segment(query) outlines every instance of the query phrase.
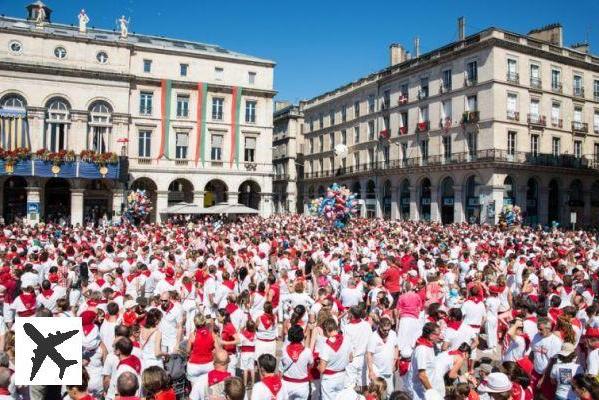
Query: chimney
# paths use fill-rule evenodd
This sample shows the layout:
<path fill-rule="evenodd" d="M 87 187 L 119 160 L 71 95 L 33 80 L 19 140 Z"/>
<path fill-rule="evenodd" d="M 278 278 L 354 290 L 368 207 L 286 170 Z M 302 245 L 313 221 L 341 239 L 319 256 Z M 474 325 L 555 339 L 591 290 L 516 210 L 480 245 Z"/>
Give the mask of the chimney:
<path fill-rule="evenodd" d="M 560 23 L 554 23 L 540 28 L 531 30 L 527 35 L 531 37 L 543 41 L 548 42 L 556 46 L 563 47 L 563 29 Z"/>
<path fill-rule="evenodd" d="M 588 54 L 589 52 L 589 43 L 587 42 L 580 42 L 578 43 L 572 44 L 570 47 L 574 50 L 584 53 Z"/>
<path fill-rule="evenodd" d="M 394 43 L 390 45 L 390 66 L 393 66 L 401 63 L 405 61 L 406 61 L 406 52 L 402 45 L 400 44 Z"/>
<path fill-rule="evenodd" d="M 458 37 L 459 41 L 463 41 L 465 38 L 465 17 L 462 16 L 458 18 Z"/>
<path fill-rule="evenodd" d="M 420 56 L 420 42 L 419 37 L 415 37 L 414 40 L 414 57 L 417 58 Z"/>

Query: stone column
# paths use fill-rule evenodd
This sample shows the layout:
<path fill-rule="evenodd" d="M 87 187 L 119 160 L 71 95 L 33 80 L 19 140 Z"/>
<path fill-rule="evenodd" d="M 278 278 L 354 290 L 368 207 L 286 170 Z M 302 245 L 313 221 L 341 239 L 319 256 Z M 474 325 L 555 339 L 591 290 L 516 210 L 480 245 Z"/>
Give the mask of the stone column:
<path fill-rule="evenodd" d="M 375 217 L 378 218 L 382 218 L 383 216 L 383 209 L 384 205 L 383 203 L 384 199 L 383 197 L 379 191 L 375 191 Z"/>
<path fill-rule="evenodd" d="M 193 203 L 198 205 L 202 208 L 204 208 L 204 201 L 205 191 L 194 191 L 194 194 Z"/>
<path fill-rule="evenodd" d="M 431 200 L 430 204 L 431 216 L 431 221 L 435 222 L 440 220 L 439 202 L 439 198 L 438 187 L 433 185 L 432 187 L 431 185 Z"/>
<path fill-rule="evenodd" d="M 548 225 L 548 187 L 544 185 L 539 185 L 538 191 L 539 190 L 537 202 L 539 221 L 540 224 L 544 225 Z"/>
<path fill-rule="evenodd" d="M 156 193 L 157 197 L 156 204 L 155 203 L 156 210 L 156 214 L 157 222 L 163 222 L 163 217 L 160 212 L 164 210 L 169 207 L 168 206 L 168 191 L 157 191 Z"/>
<path fill-rule="evenodd" d="M 26 202 L 27 208 L 26 213 L 25 223 L 29 225 L 33 225 L 40 222 L 41 206 L 41 188 L 35 186 L 29 187 L 29 185 L 26 189 L 27 197 Z"/>
<path fill-rule="evenodd" d="M 73 188 L 71 191 L 71 224 L 74 226 L 78 224 L 81 225 L 83 222 L 83 211 L 84 189 L 77 188 Z"/>
<path fill-rule="evenodd" d="M 584 204 L 583 215 L 581 221 L 584 225 L 591 225 L 592 223 L 591 210 L 591 206 L 592 192 L 589 190 L 583 192 L 583 198 Z"/>
<path fill-rule="evenodd" d="M 419 216 L 418 199 L 417 190 L 416 186 L 411 186 L 410 189 L 410 220 L 415 221 L 419 220 Z"/>
<path fill-rule="evenodd" d="M 399 194 L 399 188 L 397 187 L 392 186 L 391 191 L 391 219 L 394 220 L 400 219 L 400 215 Z"/>
<path fill-rule="evenodd" d="M 44 120 L 45 118 L 45 108 L 39 107 L 27 107 L 27 119 L 29 134 L 31 149 L 35 151 L 46 146 L 43 143 L 45 124 Z"/>
<path fill-rule="evenodd" d="M 454 195 L 454 223 L 460 223 L 464 222 L 465 217 L 464 210 L 463 187 L 462 185 L 453 185 Z"/>

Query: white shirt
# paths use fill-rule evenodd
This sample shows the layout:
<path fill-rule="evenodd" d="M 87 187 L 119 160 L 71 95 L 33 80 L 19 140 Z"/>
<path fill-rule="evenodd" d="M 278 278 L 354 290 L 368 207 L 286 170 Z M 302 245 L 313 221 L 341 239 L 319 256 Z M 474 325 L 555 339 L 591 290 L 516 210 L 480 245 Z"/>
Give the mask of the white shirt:
<path fill-rule="evenodd" d="M 533 362 L 535 371 L 540 374 L 542 374 L 546 368 L 550 359 L 560 351 L 563 342 L 560 338 L 553 334 L 551 334 L 547 337 L 543 337 L 538 333 L 532 340 L 531 348 L 534 356 Z"/>
<path fill-rule="evenodd" d="M 553 367 L 551 371 L 551 377 L 557 384 L 555 395 L 560 398 L 571 400 L 575 400 L 578 398 L 571 385 L 572 378 L 576 375 L 583 372 L 582 367 L 578 364 L 573 362 L 567 363 L 561 363 L 557 362 Z"/>
<path fill-rule="evenodd" d="M 462 323 L 458 329 L 458 330 L 452 329 L 454 328 L 447 327 L 444 333 L 444 340 L 450 344 L 448 350 L 457 350 L 462 343 L 466 343 L 470 345 L 478 333 L 477 330 L 466 324 Z"/>
<path fill-rule="evenodd" d="M 509 338 L 510 341 L 508 347 L 505 352 L 503 357 L 503 361 L 511 361 L 516 362 L 525 356 L 526 348 L 526 341 L 523 337 L 518 335 L 514 338 Z"/>
<path fill-rule="evenodd" d="M 371 325 L 367 322 L 363 320 L 357 323 L 345 323 L 342 329 L 344 334 L 344 339 L 350 341 L 352 345 L 352 352 L 355 357 L 360 357 L 365 355 L 366 350 L 372 331 Z"/>
<path fill-rule="evenodd" d="M 341 290 L 340 299 L 343 306 L 347 308 L 358 305 L 359 303 L 363 301 L 363 292 L 362 288 L 358 286 L 359 287 L 352 288 L 348 287 Z"/>
<path fill-rule="evenodd" d="M 283 384 L 275 397 L 271 390 L 261 381 L 254 384 L 252 390 L 251 400 L 283 400 L 287 399 L 288 395 L 287 393 L 286 386 Z"/>
<path fill-rule="evenodd" d="M 108 391 L 106 397 L 109 399 L 114 399 L 117 394 L 117 381 L 120 375 L 125 372 L 129 372 L 134 373 L 137 377 L 139 382 L 141 382 L 141 376 L 137 374 L 135 370 L 129 366 L 124 364 L 119 366 L 117 361 L 117 367 L 115 373 L 111 375 L 111 378 Z M 139 388 L 137 393 L 139 395 Z"/>
<path fill-rule="evenodd" d="M 486 312 L 485 306 L 483 302 L 476 303 L 472 300 L 468 300 L 463 303 L 461 309 L 463 316 L 463 324 L 481 326 L 483 318 Z"/>
<path fill-rule="evenodd" d="M 367 352 L 372 354 L 373 361 L 373 365 L 375 369 L 375 374 L 388 377 L 393 374 L 395 359 L 395 351 L 397 343 L 397 335 L 395 331 L 390 330 L 388 336 L 384 342 L 380 336 L 378 331 L 371 334 L 367 346 Z"/>
<path fill-rule="evenodd" d="M 282 352 L 280 363 L 280 370 L 283 376 L 295 379 L 301 379 L 308 378 L 308 369 L 310 365 L 314 364 L 313 353 L 309 348 L 305 348 L 300 354 L 298 359 L 294 362 L 289 356 L 286 347 Z"/>
<path fill-rule="evenodd" d="M 429 381 L 433 378 L 435 366 L 435 357 L 434 348 L 423 345 L 417 345 L 412 356 L 411 367 L 413 390 L 422 398 L 426 390 L 419 378 L 418 374 L 420 370 L 424 370 L 426 373 Z"/>
<path fill-rule="evenodd" d="M 168 349 L 166 350 L 170 352 L 174 352 L 176 343 L 178 325 L 182 322 L 182 318 L 183 314 L 181 305 L 178 303 L 173 303 L 173 307 L 167 312 L 161 309 L 163 316 L 160 322 L 160 329 L 162 333 L 162 347 Z"/>
<path fill-rule="evenodd" d="M 448 351 L 440 353 L 435 356 L 434 365 L 435 363 L 434 372 L 432 378 L 429 375 L 429 379 L 433 389 L 435 390 L 444 397 L 445 395 L 445 383 L 444 379 L 446 374 L 450 371 L 453 366 L 454 360 L 454 356 L 450 355 Z"/>
<path fill-rule="evenodd" d="M 587 370 L 586 372 L 587 374 L 595 376 L 599 374 L 599 348 L 596 348 L 589 353 L 587 357 Z"/>
<path fill-rule="evenodd" d="M 346 368 L 350 361 L 351 349 L 351 343 L 344 338 L 343 343 L 337 351 L 333 350 L 327 343 L 323 343 L 321 350 L 319 354 L 321 360 L 327 361 L 326 369 L 334 371 L 339 371 L 343 372 Z M 331 375 L 323 374 L 321 379 L 327 379 L 327 377 Z"/>

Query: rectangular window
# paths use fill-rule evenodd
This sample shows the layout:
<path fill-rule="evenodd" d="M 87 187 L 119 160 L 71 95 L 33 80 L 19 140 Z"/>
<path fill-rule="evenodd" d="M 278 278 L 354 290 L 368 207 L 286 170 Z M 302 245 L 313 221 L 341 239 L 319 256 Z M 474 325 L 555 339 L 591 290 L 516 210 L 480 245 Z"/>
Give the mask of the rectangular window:
<path fill-rule="evenodd" d="M 372 94 L 368 96 L 368 111 L 369 113 L 373 113 L 375 110 L 375 96 Z"/>
<path fill-rule="evenodd" d="M 595 143 L 594 146 L 594 158 L 595 162 L 599 162 L 599 143 Z"/>
<path fill-rule="evenodd" d="M 445 92 L 451 91 L 452 87 L 452 73 L 451 69 L 447 69 L 442 72 L 442 91 Z"/>
<path fill-rule="evenodd" d="M 211 137 L 211 160 L 214 161 L 222 161 L 223 140 L 223 136 L 221 135 L 213 134 Z"/>
<path fill-rule="evenodd" d="M 595 111 L 593 117 L 593 129 L 595 133 L 599 133 L 599 111 Z"/>
<path fill-rule="evenodd" d="M 359 151 L 356 151 L 354 154 L 353 159 L 353 163 L 354 167 L 356 170 L 359 169 L 360 165 L 360 155 Z"/>
<path fill-rule="evenodd" d="M 354 104 L 354 117 L 357 118 L 360 116 L 360 103 L 359 101 L 355 101 Z"/>
<path fill-rule="evenodd" d="M 516 119 L 517 105 L 517 95 L 513 93 L 508 93 L 507 100 L 507 115 L 508 119 Z"/>
<path fill-rule="evenodd" d="M 357 127 L 354 127 L 354 144 L 356 144 L 360 143 L 360 131 L 359 126 L 355 126 Z"/>
<path fill-rule="evenodd" d="M 138 157 L 143 158 L 151 158 L 151 131 L 139 131 L 138 150 Z"/>
<path fill-rule="evenodd" d="M 151 71 L 152 64 L 152 60 L 146 59 L 144 59 L 143 62 L 143 69 L 145 73 L 150 73 Z"/>
<path fill-rule="evenodd" d="M 530 150 L 531 154 L 533 157 L 537 157 L 539 154 L 539 136 L 537 135 L 531 135 L 530 138 Z"/>
<path fill-rule="evenodd" d="M 551 118 L 552 126 L 555 127 L 562 127 L 561 112 L 560 108 L 560 103 L 556 102 L 553 102 L 552 105 L 551 114 Z"/>
<path fill-rule="evenodd" d="M 177 132 L 176 135 L 176 159 L 178 159 L 182 160 L 187 159 L 188 141 L 188 137 L 189 137 L 188 133 Z"/>
<path fill-rule="evenodd" d="M 561 80 L 561 71 L 556 69 L 552 69 L 551 74 L 551 86 L 553 91 L 559 91 L 561 92 L 562 85 Z"/>
<path fill-rule="evenodd" d="M 408 95 L 409 94 L 408 83 L 404 83 L 400 85 L 400 97 L 403 98 L 404 102 L 407 102 L 409 98 Z"/>
<path fill-rule="evenodd" d="M 425 77 L 420 79 L 420 87 L 419 98 L 422 99 L 427 98 L 429 95 L 429 81 L 428 77 Z"/>
<path fill-rule="evenodd" d="M 580 107 L 576 107 L 574 108 L 573 121 L 574 123 L 577 128 L 582 125 L 582 119 L 583 121 L 582 112 L 582 108 Z"/>
<path fill-rule="evenodd" d="M 476 157 L 477 153 L 477 137 L 476 133 L 472 132 L 471 131 L 468 135 L 467 139 L 468 153 L 471 159 Z"/>
<path fill-rule="evenodd" d="M 342 130 L 341 133 L 341 142 L 343 145 L 347 145 L 347 137 L 346 130 Z"/>
<path fill-rule="evenodd" d="M 374 140 L 375 136 L 375 131 L 374 133 L 375 128 L 374 121 L 372 120 L 370 121 L 368 121 L 368 140 Z"/>
<path fill-rule="evenodd" d="M 423 162 L 425 162 L 428 160 L 429 154 L 429 143 L 428 139 L 424 139 L 426 140 L 421 140 L 420 145 L 421 157 Z"/>
<path fill-rule="evenodd" d="M 212 99 L 212 119 L 215 120 L 222 120 L 223 118 L 223 114 L 224 100 L 225 99 L 216 97 Z"/>
<path fill-rule="evenodd" d="M 255 72 L 248 72 L 248 83 L 252 85 L 255 84 L 256 74 Z"/>
<path fill-rule="evenodd" d="M 335 125 L 335 111 L 333 110 L 331 110 L 329 114 L 329 126 L 331 126 Z"/>
<path fill-rule="evenodd" d="M 256 110 L 257 102 L 255 101 L 246 101 L 245 114 L 245 122 L 248 123 L 252 123 L 252 124 L 256 122 Z"/>
<path fill-rule="evenodd" d="M 223 79 L 224 73 L 224 69 L 220 67 L 215 67 L 214 72 L 215 80 L 220 81 L 224 80 Z"/>
<path fill-rule="evenodd" d="M 187 76 L 188 72 L 188 69 L 189 65 L 187 64 L 180 64 L 180 75 L 183 77 Z"/>
<path fill-rule="evenodd" d="M 510 157 L 515 155 L 516 143 L 516 135 L 517 133 L 513 131 L 508 131 L 507 144 L 507 153 Z"/>
<path fill-rule="evenodd" d="M 402 163 L 404 166 L 407 162 L 408 158 L 408 145 L 406 142 L 402 142 L 401 145 L 401 151 Z"/>
<path fill-rule="evenodd" d="M 595 101 L 599 101 L 599 80 L 594 80 L 593 85 L 593 96 Z"/>
<path fill-rule="evenodd" d="M 150 115 L 152 114 L 152 110 L 153 94 L 152 92 L 141 92 L 140 95 L 140 114 L 143 115 Z"/>
<path fill-rule="evenodd" d="M 510 82 L 518 82 L 517 63 L 518 62 L 514 59 L 508 59 L 507 62 L 507 80 Z"/>
<path fill-rule="evenodd" d="M 323 152 L 324 150 L 324 136 L 321 134 L 322 135 L 318 136 L 318 142 L 319 146 L 318 150 L 319 152 Z"/>
<path fill-rule="evenodd" d="M 530 86 L 536 88 L 540 88 L 541 86 L 540 71 L 540 66 L 536 64 L 531 64 L 530 67 Z"/>
<path fill-rule="evenodd" d="M 177 117 L 182 117 L 187 118 L 189 115 L 189 99 L 190 99 L 188 95 L 177 95 Z"/>
<path fill-rule="evenodd" d="M 558 138 L 554 137 L 553 139 L 552 137 L 552 154 L 554 157 L 558 157 L 561 153 L 561 143 L 560 138 Z"/>
<path fill-rule="evenodd" d="M 399 114 L 399 126 L 400 134 L 407 134 L 408 124 L 408 113 L 407 111 Z"/>
<path fill-rule="evenodd" d="M 475 84 L 477 81 L 478 76 L 477 65 L 477 61 L 472 61 L 467 63 L 466 68 L 466 78 L 467 84 Z"/>
<path fill-rule="evenodd" d="M 244 160 L 246 162 L 255 162 L 256 137 L 245 137 L 245 141 Z"/>
<path fill-rule="evenodd" d="M 343 104 L 345 105 L 342 105 L 341 113 L 341 117 L 342 121 L 340 122 L 346 122 L 347 118 L 347 105 Z"/>
<path fill-rule="evenodd" d="M 443 139 L 443 152 L 444 158 L 447 162 L 451 159 L 452 147 L 451 136 L 444 136 Z"/>
<path fill-rule="evenodd" d="M 388 109 L 390 106 L 390 89 L 389 91 L 388 89 L 384 91 L 383 98 L 383 107 L 384 109 Z"/>
<path fill-rule="evenodd" d="M 333 171 L 335 167 L 334 162 L 334 157 L 329 157 L 329 170 L 332 171 Z"/>
<path fill-rule="evenodd" d="M 319 115 L 319 129 L 323 129 L 324 127 L 324 115 L 325 114 L 321 113 Z"/>
<path fill-rule="evenodd" d="M 584 96 L 583 81 L 582 76 L 578 75 L 574 75 L 573 80 L 573 95 L 575 96 L 582 97 Z"/>
<path fill-rule="evenodd" d="M 334 149 L 335 145 L 335 134 L 334 132 L 330 132 L 329 135 L 329 149 L 332 150 Z"/>
<path fill-rule="evenodd" d="M 388 165 L 390 158 L 390 146 L 388 145 L 384 145 L 382 149 L 383 159 L 385 165 Z"/>
<path fill-rule="evenodd" d="M 476 95 L 472 95 L 467 97 L 467 105 L 468 111 L 476 111 L 478 110 L 477 105 L 477 97 Z"/>
<path fill-rule="evenodd" d="M 309 143 L 309 154 L 313 154 L 314 152 L 314 138 L 310 138 Z"/>
<path fill-rule="evenodd" d="M 424 106 L 419 108 L 419 123 L 427 122 L 429 120 L 428 117 L 428 106 Z"/>
<path fill-rule="evenodd" d="M 319 171 L 324 171 L 324 164 L 323 159 L 319 159 L 318 162 L 319 167 Z"/>
<path fill-rule="evenodd" d="M 539 100 L 537 99 L 532 99 L 530 102 L 530 119 L 532 123 L 538 123 L 540 120 L 540 116 L 539 111 L 540 113 Z"/>
<path fill-rule="evenodd" d="M 582 156 L 582 141 L 578 140 L 574 141 L 574 154 L 576 158 L 581 158 Z"/>
<path fill-rule="evenodd" d="M 371 164 L 375 162 L 375 153 L 373 148 L 369 148 L 368 151 L 368 158 L 367 163 Z"/>

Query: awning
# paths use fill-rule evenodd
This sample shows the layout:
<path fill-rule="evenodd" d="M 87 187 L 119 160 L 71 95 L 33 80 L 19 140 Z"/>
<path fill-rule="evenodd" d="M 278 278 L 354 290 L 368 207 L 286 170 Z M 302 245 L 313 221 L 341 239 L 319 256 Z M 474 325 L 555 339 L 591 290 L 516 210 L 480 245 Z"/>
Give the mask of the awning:
<path fill-rule="evenodd" d="M 223 203 L 219 203 L 211 207 L 203 208 L 201 214 L 222 214 L 226 215 L 241 214 L 258 214 L 259 210 L 254 209 L 241 204 L 234 203 L 234 204 Z"/>
<path fill-rule="evenodd" d="M 194 214 L 202 214 L 203 209 L 199 206 L 195 204 L 184 202 L 180 202 L 165 209 L 160 212 L 162 214 L 187 214 L 185 215 Z"/>

